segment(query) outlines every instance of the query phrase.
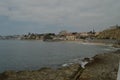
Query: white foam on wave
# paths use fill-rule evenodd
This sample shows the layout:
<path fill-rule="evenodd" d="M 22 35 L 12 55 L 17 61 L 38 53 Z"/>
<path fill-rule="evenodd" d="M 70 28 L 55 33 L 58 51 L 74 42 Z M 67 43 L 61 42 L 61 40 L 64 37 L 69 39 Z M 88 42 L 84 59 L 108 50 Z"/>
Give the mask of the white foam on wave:
<path fill-rule="evenodd" d="M 82 62 L 80 63 L 82 68 L 85 68 L 85 65 L 89 62 L 86 61 L 84 62 Z"/>
<path fill-rule="evenodd" d="M 120 48 L 110 47 L 108 48 L 103 49 L 106 51 L 115 51 L 120 49 Z"/>
<path fill-rule="evenodd" d="M 83 59 L 79 58 L 75 58 L 77 59 L 73 59 L 72 62 L 70 59 L 70 62 L 63 64 L 62 67 L 70 66 L 71 65 L 76 63 L 81 65 L 82 68 L 85 68 L 85 65 L 88 64 L 88 61 L 83 61 Z M 92 60 L 92 58 L 89 59 Z"/>
<path fill-rule="evenodd" d="M 70 66 L 68 64 L 63 64 L 62 67 Z"/>
<path fill-rule="evenodd" d="M 66 63 L 62 65 L 62 67 L 66 67 L 72 65 L 74 63 Z"/>
<path fill-rule="evenodd" d="M 96 43 L 88 42 L 84 42 L 80 44 L 87 45 L 104 45 L 105 47 L 105 44 L 103 43 Z"/>
<path fill-rule="evenodd" d="M 103 49 L 106 51 L 112 51 L 112 49 L 106 48 L 108 49 Z"/>

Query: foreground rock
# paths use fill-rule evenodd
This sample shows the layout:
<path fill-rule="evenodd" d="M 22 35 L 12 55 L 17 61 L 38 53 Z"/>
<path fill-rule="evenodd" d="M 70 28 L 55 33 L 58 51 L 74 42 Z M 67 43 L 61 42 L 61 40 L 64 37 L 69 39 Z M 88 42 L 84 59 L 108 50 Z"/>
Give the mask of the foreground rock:
<path fill-rule="evenodd" d="M 70 65 L 69 67 L 63 67 L 56 70 L 54 70 L 50 68 L 43 68 L 39 70 L 33 71 L 21 71 L 17 72 L 11 71 L 7 71 L 1 74 L 0 76 L 0 80 L 72 80 L 70 79 L 74 80 L 78 77 L 76 76 L 75 75 L 79 73 L 80 75 L 83 69 L 79 66 L 81 65 L 77 64 L 72 64 L 74 65 Z"/>
<path fill-rule="evenodd" d="M 86 68 L 83 72 L 79 78 L 79 80 L 116 80 L 117 79 L 117 75 L 119 63 L 120 57 L 120 50 L 118 50 L 118 51 L 110 53 L 101 54 L 97 55 L 94 57 L 93 56 L 94 61 L 86 65 Z"/>
<path fill-rule="evenodd" d="M 118 48 L 120 48 L 120 44 L 114 44 L 113 47 Z"/>

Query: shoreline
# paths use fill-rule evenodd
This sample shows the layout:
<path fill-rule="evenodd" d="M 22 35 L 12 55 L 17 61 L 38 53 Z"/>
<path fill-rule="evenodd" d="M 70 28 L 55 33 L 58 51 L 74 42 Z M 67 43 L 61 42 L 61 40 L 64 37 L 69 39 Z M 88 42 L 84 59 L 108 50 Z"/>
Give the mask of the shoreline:
<path fill-rule="evenodd" d="M 34 41 L 47 42 L 52 42 L 50 43 L 54 42 L 52 43 L 57 42 L 72 42 L 82 44 L 95 45 L 100 45 L 111 46 L 115 47 L 120 48 L 120 45 L 115 44 L 116 42 L 116 40 L 111 40 L 114 42 L 112 42 L 108 40 L 104 40 L 100 39 L 96 40 L 86 40 L 83 39 L 79 40 L 66 40 L 56 41 L 52 40 L 50 41 L 36 40 L 17 40 L 20 41 Z"/>
<path fill-rule="evenodd" d="M 110 52 L 108 53 L 98 54 L 93 57 L 94 61 L 91 62 L 86 65 L 86 69 L 84 70 L 82 74 L 79 78 L 81 80 L 99 80 L 97 79 L 102 80 L 116 80 L 117 79 L 117 75 L 119 66 L 120 58 L 120 48 L 119 50 Z"/>
<path fill-rule="evenodd" d="M 88 63 L 84 65 L 86 67 L 84 68 L 79 65 L 81 64 L 70 64 L 72 65 L 62 67 L 55 70 L 56 69 L 48 68 L 44 68 L 46 67 L 39 69 L 41 70 L 34 70 L 28 71 L 30 70 L 18 71 L 19 72 L 13 71 L 6 71 L 2 73 L 0 73 L 0 80 L 19 80 L 17 79 L 22 80 L 34 80 L 32 79 L 39 80 L 44 80 L 42 79 L 47 80 L 97 80 L 98 77 L 99 79 L 100 80 L 116 80 L 115 77 L 116 79 L 117 71 L 119 69 L 117 69 L 120 58 L 120 49 L 116 51 L 114 51 L 107 53 L 98 54 L 93 57 L 92 56 L 93 60 L 91 60 L 88 58 L 84 58 L 84 61 L 88 61 Z M 111 75 L 112 75 L 114 76 L 109 76 Z M 108 74 L 109 72 L 109 75 Z"/>
<path fill-rule="evenodd" d="M 68 40 L 54 41 L 55 40 L 47 41 L 42 41 L 45 42 L 73 42 L 83 44 L 96 45 L 105 45 L 109 46 L 118 47 L 120 48 L 120 45 L 116 45 L 116 40 L 107 40 L 101 39 L 97 39 L 93 40 L 95 39 L 91 40 L 79 39 L 81 40 Z"/>

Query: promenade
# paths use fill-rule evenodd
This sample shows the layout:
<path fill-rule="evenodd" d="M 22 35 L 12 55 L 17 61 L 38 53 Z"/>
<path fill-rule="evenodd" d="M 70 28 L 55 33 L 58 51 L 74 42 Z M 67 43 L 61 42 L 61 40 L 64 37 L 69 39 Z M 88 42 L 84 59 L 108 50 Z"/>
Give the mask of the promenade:
<path fill-rule="evenodd" d="M 118 71 L 117 80 L 120 80 L 120 61 L 119 63 L 119 70 Z"/>

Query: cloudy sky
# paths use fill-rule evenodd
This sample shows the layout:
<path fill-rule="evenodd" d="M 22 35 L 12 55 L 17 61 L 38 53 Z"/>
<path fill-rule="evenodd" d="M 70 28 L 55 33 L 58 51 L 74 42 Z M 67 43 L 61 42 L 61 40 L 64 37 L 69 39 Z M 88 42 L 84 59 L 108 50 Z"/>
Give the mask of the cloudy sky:
<path fill-rule="evenodd" d="M 55 33 L 60 31 L 63 30 L 82 32 L 92 30 L 93 26 L 95 29 L 95 30 L 99 31 L 109 27 L 109 26 L 116 25 L 116 24 L 120 25 L 120 0 L 0 0 L 0 35 L 17 34 L 22 34 L 30 32 L 37 33 L 55 32 Z"/>

